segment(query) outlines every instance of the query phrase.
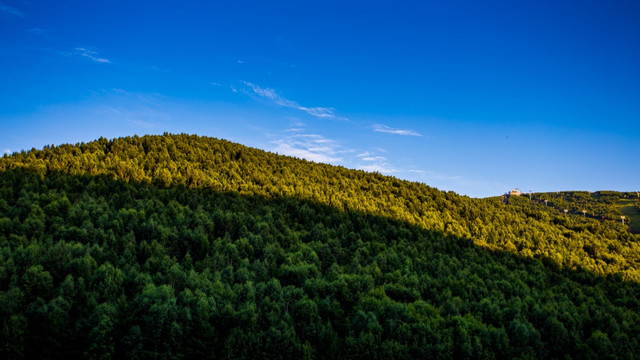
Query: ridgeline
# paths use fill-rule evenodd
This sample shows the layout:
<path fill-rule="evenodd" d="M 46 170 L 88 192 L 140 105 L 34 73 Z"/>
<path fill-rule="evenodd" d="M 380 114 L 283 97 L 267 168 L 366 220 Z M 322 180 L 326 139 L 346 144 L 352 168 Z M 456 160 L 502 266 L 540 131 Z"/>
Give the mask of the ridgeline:
<path fill-rule="evenodd" d="M 14 358 L 384 358 L 633 358 L 640 351 L 640 237 L 628 231 L 626 225 L 594 216 L 597 210 L 615 215 L 612 207 L 545 194 L 510 199 L 508 206 L 497 198 L 475 199 L 390 177 L 287 157 L 212 138 L 168 134 L 47 147 L 0 158 L 0 309 L 3 319 L 0 358 Z M 574 208 L 580 213 L 558 211 L 549 205 Z M 589 204 L 592 217 L 581 212 Z"/>

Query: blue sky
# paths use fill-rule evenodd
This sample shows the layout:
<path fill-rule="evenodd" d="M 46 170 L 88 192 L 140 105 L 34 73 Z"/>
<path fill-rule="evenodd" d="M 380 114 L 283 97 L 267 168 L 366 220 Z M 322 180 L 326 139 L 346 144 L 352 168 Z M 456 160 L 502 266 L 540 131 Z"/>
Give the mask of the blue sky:
<path fill-rule="evenodd" d="M 498 195 L 518 186 L 522 191 L 601 190 L 640 190 L 640 1 L 437 2 L 371 1 L 278 2 L 228 1 L 68 1 L 0 0 L 0 150 L 5 153 L 51 144 L 72 143 L 137 134 L 190 133 L 218 137 L 286 155 L 387 174 L 475 197 Z"/>

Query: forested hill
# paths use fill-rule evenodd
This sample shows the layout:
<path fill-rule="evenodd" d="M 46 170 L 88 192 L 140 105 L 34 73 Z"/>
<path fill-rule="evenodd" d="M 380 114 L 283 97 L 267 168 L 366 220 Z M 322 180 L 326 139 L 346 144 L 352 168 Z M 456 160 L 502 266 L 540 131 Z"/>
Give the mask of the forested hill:
<path fill-rule="evenodd" d="M 624 279 L 640 282 L 640 245 L 637 238 L 625 231 L 625 226 L 551 212 L 541 206 L 528 206 L 524 197 L 508 206 L 491 199 L 473 199 L 450 192 L 444 192 L 419 183 L 404 181 L 391 177 L 281 156 L 218 139 L 185 135 L 166 135 L 125 138 L 110 141 L 104 138 L 85 144 L 54 146 L 22 153 L 0 159 L 0 170 L 22 168 L 43 175 L 59 172 L 71 175 L 108 175 L 114 179 L 164 186 L 180 186 L 190 189 L 208 189 L 219 192 L 232 192 L 244 196 L 257 196 L 265 198 L 291 197 L 325 204 L 337 209 L 383 216 L 417 225 L 422 228 L 471 239 L 478 245 L 491 249 L 507 251 L 528 257 L 535 257 L 569 268 L 583 267 L 598 275 L 620 273 Z"/>
<path fill-rule="evenodd" d="M 38 357 L 221 358 L 552 358 L 633 358 L 640 348 L 640 253 L 639 238 L 619 223 L 550 210 L 547 205 L 521 198 L 506 204 L 496 199 L 474 199 L 386 176 L 285 157 L 217 139 L 186 135 L 164 135 L 126 138 L 47 147 L 0 158 L 0 308 L 3 320 L 0 342 L 2 358 Z"/>

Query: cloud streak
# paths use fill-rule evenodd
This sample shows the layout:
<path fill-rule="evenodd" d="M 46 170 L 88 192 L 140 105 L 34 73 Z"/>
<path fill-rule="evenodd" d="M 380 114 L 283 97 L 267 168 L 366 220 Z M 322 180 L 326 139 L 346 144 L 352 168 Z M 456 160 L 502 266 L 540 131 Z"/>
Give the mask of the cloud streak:
<path fill-rule="evenodd" d="M 279 139 L 273 143 L 277 145 L 274 151 L 281 154 L 302 158 L 315 162 L 330 163 L 337 163 L 343 160 L 340 156 L 341 151 L 338 143 L 333 140 L 329 139 L 317 134 L 295 134 Z"/>
<path fill-rule="evenodd" d="M 263 88 L 252 83 L 244 81 L 244 84 L 249 87 L 252 93 L 277 105 L 302 111 L 314 117 L 322 119 L 334 119 L 339 118 L 335 115 L 335 111 L 333 108 L 321 107 L 309 107 L 303 106 L 296 102 L 285 98 L 276 93 L 274 89 L 268 88 Z"/>
<path fill-rule="evenodd" d="M 87 58 L 95 62 L 102 63 L 111 63 L 110 60 L 105 58 L 99 57 L 97 52 L 95 51 L 84 48 L 75 48 L 73 54 L 79 56 Z"/>
<path fill-rule="evenodd" d="M 2 3 L 0 3 L 0 13 L 2 13 L 6 14 L 23 18 L 24 16 L 23 12 L 15 8 L 5 5 Z"/>
<path fill-rule="evenodd" d="M 378 132 L 392 134 L 396 135 L 411 136 L 416 136 L 420 137 L 423 136 L 419 133 L 412 130 L 404 129 L 399 129 L 390 127 L 386 125 L 380 124 L 374 124 L 373 127 L 373 131 Z"/>
<path fill-rule="evenodd" d="M 399 171 L 396 167 L 392 165 L 387 157 L 368 151 L 360 152 L 356 152 L 357 149 L 350 149 L 345 147 L 338 141 L 326 137 L 317 133 L 309 133 L 303 128 L 283 129 L 283 135 L 271 143 L 275 145 L 272 151 L 284 155 L 291 156 L 321 163 L 326 163 L 345 166 L 369 172 L 375 172 L 387 175 L 398 173 Z M 376 152 L 380 151 L 384 153 L 385 149 L 378 149 Z"/>
<path fill-rule="evenodd" d="M 355 149 L 346 149 L 337 142 L 316 133 L 307 133 L 303 123 L 285 130 L 277 140 L 271 143 L 276 145 L 273 151 L 282 154 L 306 159 L 312 161 L 347 166 L 369 172 L 375 172 L 387 175 L 402 173 L 387 157 L 378 154 L 387 151 L 383 149 L 378 149 L 373 153 L 368 151 L 357 153 Z M 339 119 L 346 120 L 351 123 L 349 119 L 335 115 L 334 108 L 322 107 L 310 107 L 304 106 L 295 101 L 285 98 L 271 88 L 262 87 L 247 81 L 243 81 L 244 87 L 237 89 L 232 86 L 232 91 L 236 92 L 240 91 L 250 96 L 257 97 L 272 104 L 285 108 L 298 110 L 319 119 Z M 417 131 L 393 128 L 382 124 L 374 124 L 370 129 L 377 132 L 408 136 L 422 136 Z"/>
<path fill-rule="evenodd" d="M 370 172 L 376 172 L 389 175 L 398 172 L 389 162 L 387 158 L 383 156 L 375 155 L 369 152 L 364 152 L 356 156 L 360 163 L 355 167 L 358 169 Z"/>

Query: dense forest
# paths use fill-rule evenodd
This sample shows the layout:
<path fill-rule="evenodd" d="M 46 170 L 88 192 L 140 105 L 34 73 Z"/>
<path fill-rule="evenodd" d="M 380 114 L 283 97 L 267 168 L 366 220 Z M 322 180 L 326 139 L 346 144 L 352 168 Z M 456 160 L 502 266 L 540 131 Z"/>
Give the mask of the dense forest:
<path fill-rule="evenodd" d="M 0 297 L 2 358 L 368 358 L 634 358 L 640 347 L 640 238 L 620 223 L 594 216 L 614 209 L 606 204 L 632 194 L 605 193 L 588 200 L 582 195 L 536 194 L 537 198 L 511 197 L 507 205 L 497 198 L 475 199 L 386 176 L 287 157 L 212 138 L 169 134 L 56 146 L 7 155 L 0 159 Z M 589 205 L 592 216 L 579 212 Z M 566 213 L 553 206 L 573 209 Z"/>

